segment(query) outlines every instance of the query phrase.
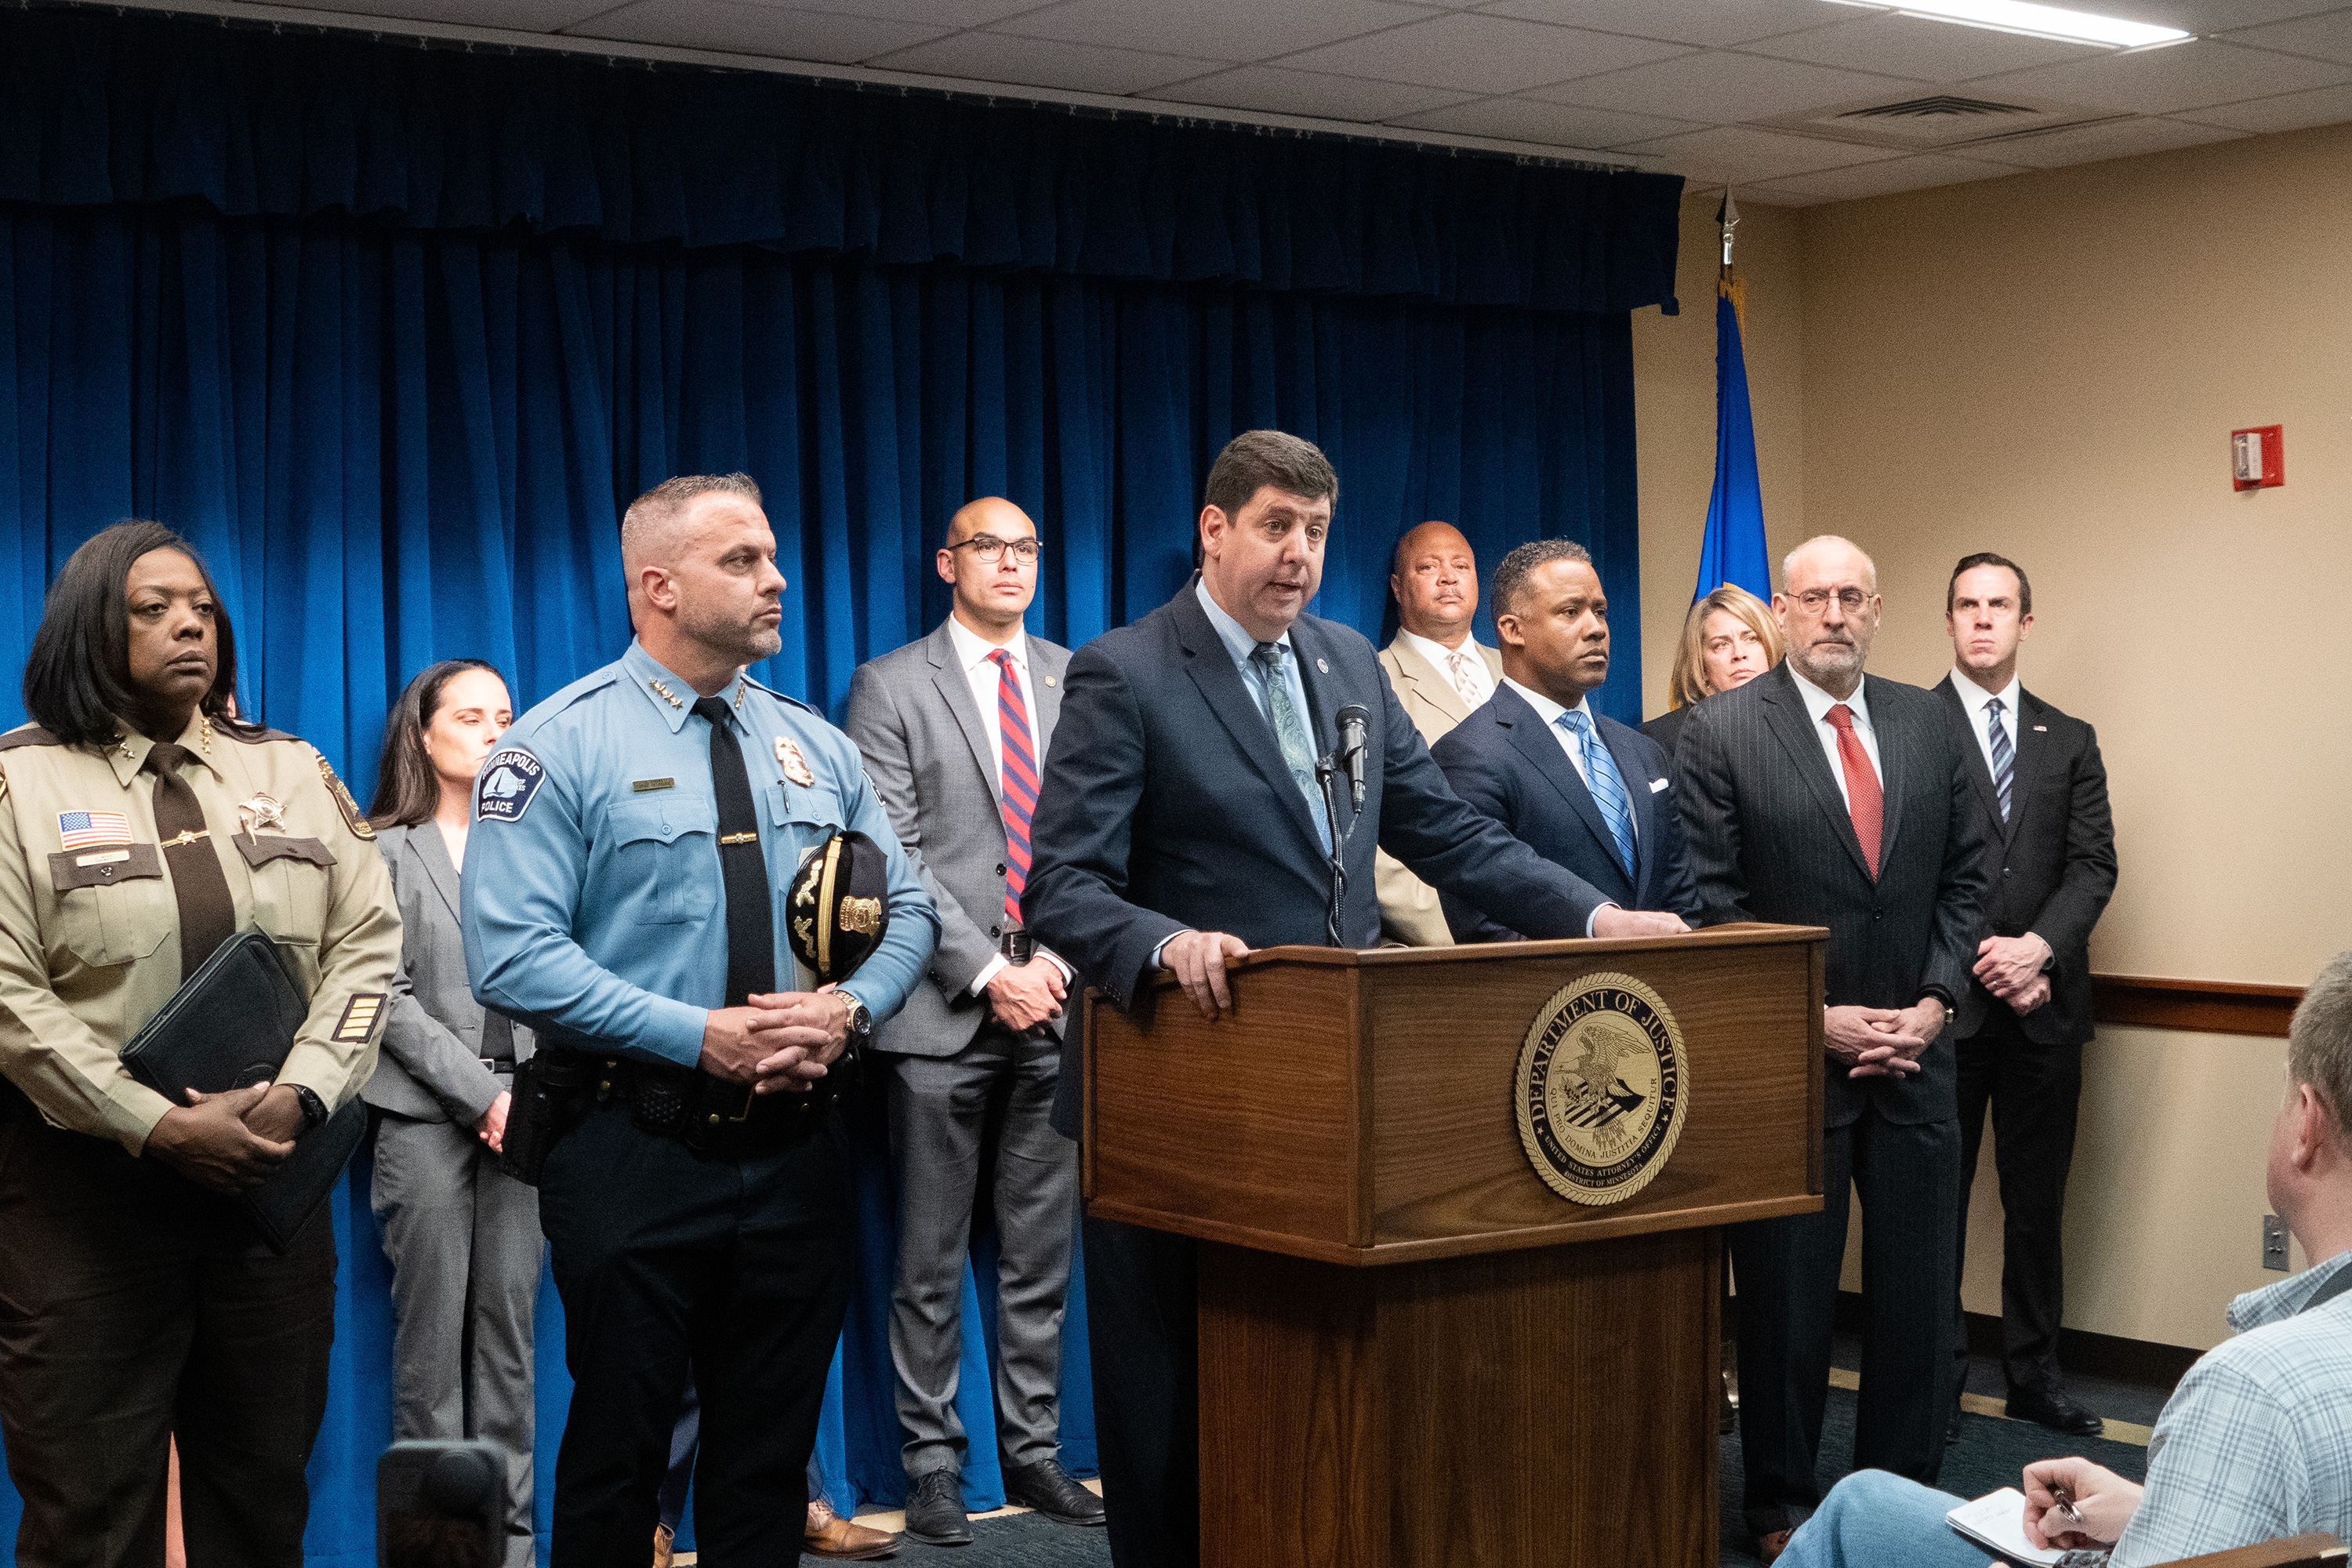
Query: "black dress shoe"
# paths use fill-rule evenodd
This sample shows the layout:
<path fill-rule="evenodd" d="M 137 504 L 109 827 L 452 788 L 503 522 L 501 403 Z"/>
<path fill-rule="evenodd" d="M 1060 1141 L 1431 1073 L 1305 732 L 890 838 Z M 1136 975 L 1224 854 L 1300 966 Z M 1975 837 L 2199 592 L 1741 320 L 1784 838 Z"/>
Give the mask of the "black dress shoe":
<path fill-rule="evenodd" d="M 2071 1400 L 2063 1390 L 2046 1391 L 2011 1390 L 2005 1411 L 2010 1417 L 2032 1422 L 2071 1436 L 2090 1436 L 2101 1435 L 2105 1427 L 2101 1417 Z"/>
<path fill-rule="evenodd" d="M 1030 1509 L 1058 1523 L 1075 1526 L 1103 1526 L 1108 1517 L 1103 1500 L 1072 1479 L 1057 1461 L 1050 1458 L 1006 1470 L 1003 1476 L 1007 1502 Z"/>
<path fill-rule="evenodd" d="M 929 1545 L 947 1547 L 970 1545 L 973 1539 L 961 1501 L 960 1472 L 952 1468 L 929 1471 L 917 1479 L 906 1504 L 905 1532 L 911 1539 Z"/>

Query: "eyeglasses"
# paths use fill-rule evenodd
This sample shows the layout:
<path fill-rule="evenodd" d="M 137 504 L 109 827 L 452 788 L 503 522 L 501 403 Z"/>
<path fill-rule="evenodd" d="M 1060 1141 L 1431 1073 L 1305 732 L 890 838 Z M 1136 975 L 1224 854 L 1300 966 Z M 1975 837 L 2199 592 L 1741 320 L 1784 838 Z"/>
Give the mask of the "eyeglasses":
<path fill-rule="evenodd" d="M 1824 613 L 1832 597 L 1846 615 L 1856 615 L 1863 611 L 1873 596 L 1856 588 L 1846 588 L 1833 595 L 1827 590 L 1820 589 L 1809 590 L 1793 596 L 1808 614 L 1817 615 Z"/>
<path fill-rule="evenodd" d="M 987 564 L 998 562 L 1003 552 L 1009 548 L 1016 563 L 1025 565 L 1036 563 L 1041 553 L 1041 542 L 1034 537 L 1008 541 L 990 534 L 982 533 L 947 547 L 951 550 L 971 549 L 978 561 Z"/>

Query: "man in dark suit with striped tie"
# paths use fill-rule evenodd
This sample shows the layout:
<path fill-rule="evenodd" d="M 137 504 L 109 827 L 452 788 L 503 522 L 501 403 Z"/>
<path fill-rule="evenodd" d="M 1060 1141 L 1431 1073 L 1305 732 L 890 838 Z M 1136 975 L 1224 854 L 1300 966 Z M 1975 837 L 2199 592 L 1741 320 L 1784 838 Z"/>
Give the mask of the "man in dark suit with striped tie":
<path fill-rule="evenodd" d="M 2105 771 L 2094 730 L 2022 688 L 2018 673 L 2021 646 L 2032 630 L 2032 587 L 2021 566 L 1995 553 L 1977 553 L 1958 563 L 1947 591 L 1955 668 L 1935 689 L 1966 739 L 1960 749 L 1987 848 L 1988 892 L 1971 978 L 1955 1022 L 1962 1166 L 1957 1224 L 1964 1259 L 1969 1191 L 1989 1104 L 1999 1130 L 1995 1149 L 2003 1215 L 2002 1356 L 2009 1415 L 2080 1436 L 2101 1431 L 2101 1418 L 2066 1395 L 2056 1352 L 2063 1307 L 2061 1232 L 2081 1079 L 2082 1047 L 2094 1036 L 2087 941 L 2116 885 L 2117 868 Z M 1955 1330 L 1956 1388 L 1967 1367 L 1965 1321 Z"/>
<path fill-rule="evenodd" d="M 1863 673 L 1882 609 L 1872 561 L 1849 541 L 1823 535 L 1790 552 L 1774 605 L 1789 650 L 1780 667 L 1696 708 L 1677 750 L 1689 849 L 1705 923 L 1759 921 L 1828 927 L 1822 1212 L 1730 1227 L 1738 1300 L 1746 1519 L 1768 1563 L 1822 1500 L 1815 1476 L 1851 1185 L 1863 1202 L 1864 1324 L 1854 1463 L 1931 1483 L 1940 1464 L 1948 1407 L 1960 1142 L 1948 1020 L 1969 989 L 1985 883 L 1983 837 L 1963 767 L 1962 736 L 1931 692 Z"/>
<path fill-rule="evenodd" d="M 970 1543 L 961 1482 L 968 1441 L 954 1404 L 962 1349 L 961 1291 L 983 1151 L 994 1152 L 990 1183 L 1000 1245 L 993 1353 L 999 1453 L 1008 1499 L 1066 1525 L 1101 1525 L 1103 1503 L 1063 1469 L 1057 1452 L 1062 1325 L 1077 1219 L 1076 1151 L 1051 1125 L 1071 966 L 1032 941 L 1018 914 L 1029 868 L 1040 760 L 1055 727 L 1069 651 L 1023 629 L 1040 573 L 1040 544 L 1033 520 L 1008 500 L 983 497 L 955 512 L 934 564 L 954 591 L 950 615 L 931 635 L 860 667 L 853 676 L 846 726 L 941 918 L 941 939 L 925 976 L 874 1042 L 889 1079 L 890 1142 L 899 1198 L 899 1236 L 890 1332 L 908 1483 L 907 1533 L 929 1545 Z"/>
<path fill-rule="evenodd" d="M 1492 698 L 1433 744 L 1431 751 L 1456 794 L 1551 862 L 1595 888 L 1597 921 L 1611 910 L 1664 910 L 1695 921 L 1698 910 L 1667 753 L 1640 731 L 1594 712 L 1588 697 L 1607 679 L 1611 650 L 1607 600 L 1586 549 L 1570 540 L 1545 539 L 1521 544 L 1504 557 L 1490 587 L 1505 677 Z M 1519 933 L 1448 898 L 1444 915 L 1459 942 L 1517 940 Z"/>

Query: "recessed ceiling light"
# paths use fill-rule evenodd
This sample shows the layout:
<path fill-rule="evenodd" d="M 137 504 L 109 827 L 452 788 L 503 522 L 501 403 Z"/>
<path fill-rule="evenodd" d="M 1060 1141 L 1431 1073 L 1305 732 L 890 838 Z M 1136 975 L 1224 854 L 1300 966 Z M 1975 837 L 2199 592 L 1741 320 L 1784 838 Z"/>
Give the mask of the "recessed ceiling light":
<path fill-rule="evenodd" d="M 1901 15 L 2053 38 L 2129 47 L 2185 41 L 2194 36 L 2186 31 L 2019 0 L 1908 0 L 1893 7 Z M 1840 4 L 1870 5 L 1873 9 L 1886 9 L 1885 0 L 1834 0 Z"/>

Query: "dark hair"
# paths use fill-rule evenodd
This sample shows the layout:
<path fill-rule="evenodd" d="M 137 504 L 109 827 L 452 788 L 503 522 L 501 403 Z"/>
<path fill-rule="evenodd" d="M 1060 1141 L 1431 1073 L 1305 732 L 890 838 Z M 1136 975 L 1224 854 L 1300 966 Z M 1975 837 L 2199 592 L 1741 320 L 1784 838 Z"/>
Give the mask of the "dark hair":
<path fill-rule="evenodd" d="M 129 519 L 100 531 L 74 552 L 51 584 L 26 668 L 23 691 L 26 711 L 39 726 L 67 744 L 110 744 L 146 704 L 129 676 L 128 574 L 138 559 L 159 549 L 178 552 L 194 564 L 215 605 L 216 667 L 213 684 L 199 700 L 199 710 L 219 727 L 241 734 L 257 734 L 261 727 L 240 721 L 234 713 L 236 670 L 234 635 L 228 613 L 201 557 L 184 539 L 159 521 Z"/>
<path fill-rule="evenodd" d="M 1585 546 L 1570 540 L 1549 537 L 1522 543 L 1508 552 L 1496 569 L 1489 585 L 1489 613 L 1498 620 L 1502 615 L 1515 613 L 1516 602 L 1533 573 L 1543 565 L 1563 559 L 1591 565 L 1592 558 Z"/>
<path fill-rule="evenodd" d="M 1325 454 L 1312 443 L 1276 429 L 1246 430 L 1228 442 L 1213 464 L 1204 485 L 1204 503 L 1234 517 L 1264 487 L 1268 485 L 1311 500 L 1328 497 L 1337 505 L 1338 477 Z"/>
<path fill-rule="evenodd" d="M 375 792 L 368 815 L 376 826 L 412 826 L 431 819 L 440 801 L 440 781 L 425 751 L 424 732 L 441 705 L 442 693 L 451 678 L 474 668 L 499 675 L 495 666 L 479 658 L 463 658 L 440 661 L 427 667 L 409 682 L 388 716 Z"/>
<path fill-rule="evenodd" d="M 1963 557 L 1955 567 L 1948 584 L 1947 612 L 1950 613 L 1956 600 L 1956 584 L 1958 576 L 1973 569 L 1989 566 L 2009 569 L 2016 575 L 2020 589 L 2020 616 L 2029 616 L 2033 612 L 2030 583 L 2022 568 L 2011 560 L 1992 552 L 1981 552 Z"/>

